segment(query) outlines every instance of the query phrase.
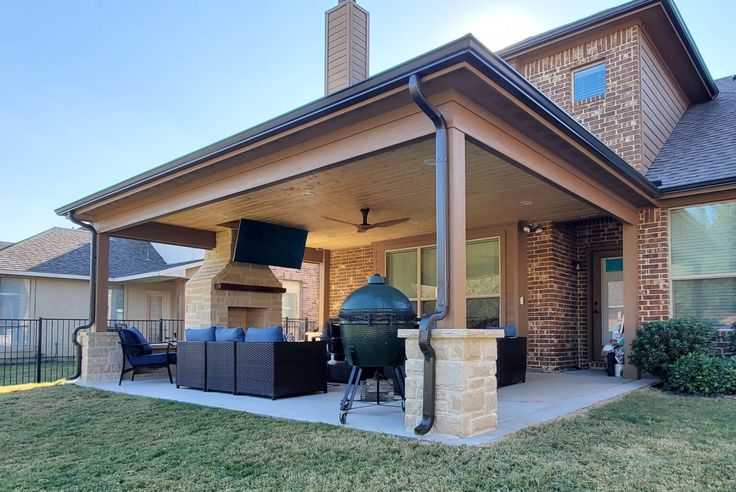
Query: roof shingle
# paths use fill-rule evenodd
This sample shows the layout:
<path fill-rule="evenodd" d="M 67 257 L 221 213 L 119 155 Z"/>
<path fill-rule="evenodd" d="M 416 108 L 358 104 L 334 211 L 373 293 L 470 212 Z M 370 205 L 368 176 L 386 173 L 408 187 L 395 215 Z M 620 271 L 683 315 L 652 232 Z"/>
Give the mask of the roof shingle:
<path fill-rule="evenodd" d="M 711 101 L 690 106 L 676 126 L 657 156 L 647 174 L 647 178 L 652 181 L 661 180 L 661 190 L 676 187 L 683 187 L 736 177 L 736 82 L 731 76 L 716 80 L 720 93 Z"/>
<path fill-rule="evenodd" d="M 55 227 L 10 246 L 0 251 L 0 270 L 54 274 L 89 276 L 90 255 L 89 250 L 90 235 L 86 230 Z M 115 238 L 110 239 L 110 276 L 115 278 L 157 271 L 170 267 L 149 242 Z"/>

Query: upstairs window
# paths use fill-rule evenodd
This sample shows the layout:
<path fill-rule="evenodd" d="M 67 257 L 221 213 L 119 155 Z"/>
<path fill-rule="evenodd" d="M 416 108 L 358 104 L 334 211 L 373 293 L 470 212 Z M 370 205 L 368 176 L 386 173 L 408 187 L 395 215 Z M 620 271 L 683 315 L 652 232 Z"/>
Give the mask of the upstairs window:
<path fill-rule="evenodd" d="M 604 62 L 573 72 L 573 98 L 575 103 L 596 97 L 604 95 L 606 91 L 606 67 Z"/>

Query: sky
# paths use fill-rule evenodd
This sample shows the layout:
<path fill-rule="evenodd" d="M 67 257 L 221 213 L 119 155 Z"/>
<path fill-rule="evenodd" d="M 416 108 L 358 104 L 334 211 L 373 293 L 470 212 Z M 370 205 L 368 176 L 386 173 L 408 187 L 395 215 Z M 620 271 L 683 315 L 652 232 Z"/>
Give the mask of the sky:
<path fill-rule="evenodd" d="M 227 0 L 0 0 L 0 210 L 0 241 L 18 241 L 54 226 L 72 226 L 68 221 L 54 214 L 54 209 L 151 168 L 319 98 L 323 96 L 324 42 L 324 11 L 337 4 L 336 0 L 289 0 L 277 1 Z M 375 74 L 471 32 L 492 50 L 621 3 L 621 0 L 421 0 L 358 0 L 371 14 L 370 73 Z M 736 4 L 733 0 L 677 0 L 677 5 L 714 78 L 736 74 L 736 60 L 730 47 Z"/>

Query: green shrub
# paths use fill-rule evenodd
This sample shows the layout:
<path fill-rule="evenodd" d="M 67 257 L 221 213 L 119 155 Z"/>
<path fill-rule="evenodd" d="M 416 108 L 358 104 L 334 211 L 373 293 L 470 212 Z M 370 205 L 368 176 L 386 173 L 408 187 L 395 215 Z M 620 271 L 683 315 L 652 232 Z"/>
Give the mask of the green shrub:
<path fill-rule="evenodd" d="M 630 361 L 644 373 L 648 373 L 662 379 L 666 379 L 669 367 L 677 361 L 681 356 L 695 352 L 709 353 L 713 347 L 715 335 L 715 330 L 709 323 L 691 318 L 682 317 L 647 323 L 637 330 L 637 337 L 632 343 Z"/>
<path fill-rule="evenodd" d="M 685 393 L 701 395 L 736 395 L 736 357 L 718 357 L 700 352 L 693 352 L 679 358 L 670 368 L 668 378 L 665 383 L 665 387 L 670 390 Z"/>

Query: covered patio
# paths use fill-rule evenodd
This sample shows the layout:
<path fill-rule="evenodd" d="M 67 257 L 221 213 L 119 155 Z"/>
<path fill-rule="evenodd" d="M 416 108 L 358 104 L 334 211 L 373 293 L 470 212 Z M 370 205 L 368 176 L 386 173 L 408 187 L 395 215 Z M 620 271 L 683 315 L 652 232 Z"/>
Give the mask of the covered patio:
<path fill-rule="evenodd" d="M 573 352 L 600 350 L 574 333 L 577 292 L 574 229 L 565 224 L 594 219 L 610 221 L 620 229 L 623 264 L 623 318 L 636 321 L 638 300 L 637 235 L 641 207 L 651 204 L 650 184 L 501 60 L 467 37 L 290 113 L 59 209 L 58 213 L 93 224 L 97 232 L 96 309 L 100 320 L 107 311 L 107 272 L 110 235 L 206 248 L 205 263 L 185 287 L 187 327 L 232 324 L 231 311 L 238 308 L 242 327 L 255 322 L 245 310 L 254 308 L 261 324 L 281 319 L 279 299 L 255 293 L 244 299 L 217 290 L 224 275 L 232 275 L 227 282 L 271 288 L 274 280 L 259 266 L 232 265 L 232 244 L 238 219 L 245 218 L 309 230 L 305 260 L 321 264 L 320 322 L 336 314 L 346 295 L 364 283 L 368 273 L 384 274 L 413 301 L 419 315 L 431 315 L 444 288 L 447 311 L 431 335 L 436 347 L 437 416 L 433 432 L 463 438 L 484 435 L 503 423 L 497 407 L 495 337 L 502 336 L 500 330 L 469 329 L 515 325 L 518 335 L 530 337 L 530 349 L 553 370 L 580 366 Z M 116 339 L 98 324 L 83 339 L 83 382 L 116 378 L 119 368 Z M 405 430 L 416 426 L 425 412 L 423 355 L 418 349 L 416 334 L 407 333 L 406 404 Z M 388 264 L 390 252 L 413 248 L 420 252 L 445 241 L 447 257 L 436 261 L 434 274 L 401 283 Z M 438 164 L 439 136 L 431 120 L 408 91 L 407 80 L 420 75 L 423 94 L 444 119 L 445 157 Z M 342 222 L 359 223 L 361 208 L 370 208 L 371 223 L 407 218 L 394 226 L 361 232 Z M 494 265 L 468 254 L 468 243 L 486 239 L 495 242 Z M 545 383 L 535 384 L 499 390 L 498 394 L 543 390 Z M 574 375 L 545 376 L 575 385 Z M 623 375 L 635 378 L 635 369 L 627 364 Z M 629 388 L 628 383 L 611 380 L 608 384 Z M 280 409 L 281 402 L 259 402 Z M 447 279 L 440 275 L 446 265 Z"/>
<path fill-rule="evenodd" d="M 652 384 L 652 380 L 634 380 L 606 377 L 602 371 L 587 370 L 548 374 L 532 372 L 528 374 L 526 383 L 498 389 L 498 425 L 496 429 L 465 439 L 439 434 L 427 435 L 428 440 L 450 444 L 482 445 L 491 443 L 512 433 L 528 427 L 553 421 Z M 130 395 L 163 399 L 293 420 L 339 425 L 338 414 L 338 405 L 344 389 L 343 385 L 330 386 L 327 394 L 316 394 L 272 401 L 262 398 L 176 388 L 157 374 L 152 374 L 119 386 L 115 383 L 107 382 L 83 384 L 88 387 Z M 419 438 L 404 426 L 403 413 L 399 407 L 369 405 L 352 411 L 345 426 L 365 431 L 378 432 L 408 438 Z"/>

